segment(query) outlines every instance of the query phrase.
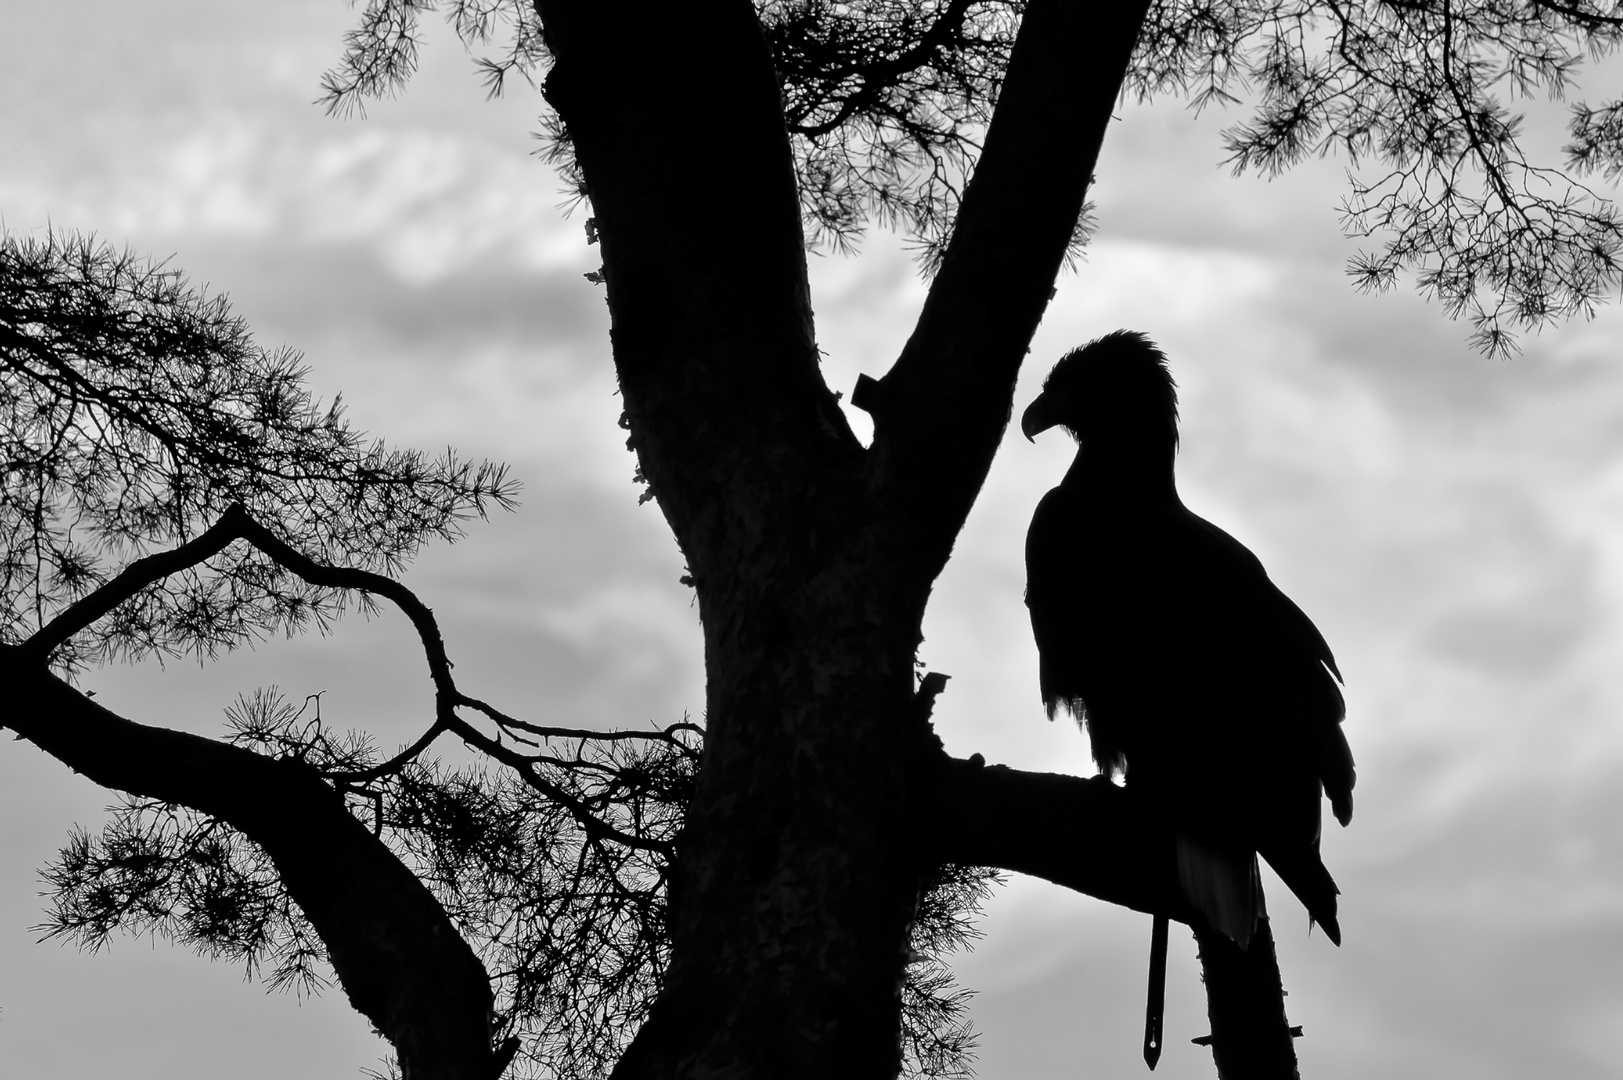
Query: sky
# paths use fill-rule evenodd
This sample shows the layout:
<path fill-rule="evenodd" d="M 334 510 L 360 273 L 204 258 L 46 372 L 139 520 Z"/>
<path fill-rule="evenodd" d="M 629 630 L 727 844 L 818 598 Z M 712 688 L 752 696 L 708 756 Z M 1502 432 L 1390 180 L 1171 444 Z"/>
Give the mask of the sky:
<path fill-rule="evenodd" d="M 1369 298 L 1350 288 L 1336 212 L 1345 163 L 1322 160 L 1273 181 L 1231 177 L 1221 162 L 1222 117 L 1169 101 L 1120 108 L 1097 168 L 1098 238 L 1048 308 L 1016 399 L 1020 409 L 1063 350 L 1121 326 L 1145 331 L 1167 350 L 1183 396 L 1180 488 L 1189 506 L 1245 541 L 1325 633 L 1347 678 L 1348 734 L 1360 767 L 1353 825 L 1326 833 L 1324 855 L 1342 889 L 1343 947 L 1332 947 L 1275 879 L 1268 889 L 1305 1078 L 1623 1078 L 1623 383 L 1623 311 L 1543 332 L 1510 362 L 1473 354 L 1461 327 L 1409 291 Z M 406 93 L 344 120 L 311 103 L 356 11 L 334 0 L 9 4 L 0 19 L 0 224 L 15 235 L 74 228 L 163 259 L 230 298 L 264 344 L 302 349 L 319 395 L 343 394 L 355 425 L 398 444 L 507 461 L 523 484 L 520 508 L 421 555 L 405 579 L 438 613 L 463 688 L 533 722 L 599 726 L 673 722 L 704 707 L 698 624 L 679 555 L 655 505 L 640 506 L 618 416 L 602 292 L 582 277 L 598 263 L 555 178 L 533 154 L 542 102 L 522 83 L 488 103 L 462 46 L 432 25 L 421 73 Z M 161 942 L 121 937 L 93 957 L 29 931 L 43 917 L 38 872 L 75 824 L 94 830 L 112 798 L 24 742 L 0 741 L 0 1073 L 20 1080 L 357 1078 L 385 1049 L 335 990 L 301 1001 Z M 995 1080 L 1137 1076 L 1150 919 L 1031 879 L 1015 878 L 987 906 L 981 943 L 955 967 L 975 997 L 979 1075 Z M 1029 769 L 1092 772 L 1081 733 L 1043 718 L 1023 595 L 1023 533 L 1038 497 L 1062 475 L 1072 448 L 1058 435 L 1031 445 L 1011 431 L 931 602 L 921 660 L 953 677 L 935 715 L 949 750 Z M 235 694 L 274 683 L 293 696 L 325 690 L 324 714 L 389 741 L 412 736 L 430 717 L 431 692 L 403 619 L 346 620 L 330 638 L 269 643 L 204 668 L 190 662 L 102 670 L 83 681 L 124 716 L 213 735 Z M 925 290 L 900 240 L 875 233 L 856 256 L 814 255 L 813 293 L 828 385 L 848 393 L 858 374 L 882 375 L 910 331 Z M 1174 932 L 1161 1078 L 1212 1077 L 1209 1053 L 1187 1041 L 1208 1031 L 1192 940 Z M 1532 135 L 1555 145 L 1547 103 L 1533 102 Z M 1618 95 L 1616 65 L 1588 96 Z"/>

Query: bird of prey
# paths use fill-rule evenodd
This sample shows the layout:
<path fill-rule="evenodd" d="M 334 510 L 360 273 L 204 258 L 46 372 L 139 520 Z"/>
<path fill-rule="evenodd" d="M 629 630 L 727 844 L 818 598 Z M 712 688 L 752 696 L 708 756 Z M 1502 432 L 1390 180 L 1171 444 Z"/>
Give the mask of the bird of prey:
<path fill-rule="evenodd" d="M 1320 859 L 1321 790 L 1343 826 L 1351 819 L 1354 763 L 1341 726 L 1345 711 L 1335 661 L 1323 637 L 1304 613 L 1271 582 L 1258 559 L 1236 539 L 1184 507 L 1173 480 L 1178 418 L 1176 391 L 1164 354 L 1142 334 L 1121 329 L 1072 351 L 1059 360 L 1020 424 L 1028 440 L 1056 425 L 1067 429 L 1080 445 L 1066 476 L 1040 502 L 1027 535 L 1027 602 L 1040 658 L 1040 691 L 1050 719 L 1061 709 L 1085 726 L 1098 767 L 1123 781 L 1175 839 L 1179 882 L 1192 908 L 1212 926 L 1246 949 L 1263 909 L 1255 856 L 1263 856 L 1337 945 L 1336 886 Z M 1160 989 L 1164 982 L 1166 923 L 1160 916 L 1155 925 L 1145 1057 L 1152 1070 L 1160 1050 Z"/>

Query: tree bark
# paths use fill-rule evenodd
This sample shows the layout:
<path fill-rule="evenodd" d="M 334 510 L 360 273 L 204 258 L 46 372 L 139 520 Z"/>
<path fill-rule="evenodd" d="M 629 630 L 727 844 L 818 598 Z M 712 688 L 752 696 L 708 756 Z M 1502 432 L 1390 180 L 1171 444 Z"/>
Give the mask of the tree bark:
<path fill-rule="evenodd" d="M 925 605 L 1008 421 L 1016 372 L 1051 290 L 1145 6 L 1133 0 L 1082 13 L 1065 0 L 1033 0 L 942 272 L 897 372 L 883 384 L 873 449 L 858 444 L 818 371 L 795 179 L 776 78 L 751 4 L 738 0 L 673 5 L 537 0 L 554 63 L 544 88 L 571 136 L 601 239 L 615 359 L 633 448 L 690 567 L 703 623 L 707 688 L 705 757 L 672 877 L 672 959 L 664 991 L 616 1072 L 617 1077 L 892 1077 L 898 1068 L 899 1000 L 909 923 L 928 864 L 939 751 L 913 703 L 913 666 Z"/>
<path fill-rule="evenodd" d="M 999 99 L 940 268 L 913 332 L 893 369 L 879 382 L 871 467 L 887 516 L 884 527 L 895 533 L 932 582 L 943 567 L 1009 423 L 1017 374 L 1048 302 L 1081 209 L 1148 7 L 1148 0 L 1115 0 L 1086 4 L 1065 0 L 1032 0 L 1027 4 Z"/>
<path fill-rule="evenodd" d="M 0 723 L 103 787 L 195 808 L 233 826 L 266 851 L 288 891 L 319 934 L 348 999 L 394 1046 L 405 1080 L 495 1080 L 501 1066 L 491 1048 L 491 992 L 487 972 L 428 890 L 344 805 L 342 798 L 303 762 L 276 759 L 186 733 L 138 724 L 109 712 L 36 664 L 19 662 L 19 648 L 0 645 L 0 685 L 5 687 Z"/>
<path fill-rule="evenodd" d="M 1269 919 L 1262 918 L 1248 949 L 1243 951 L 1223 934 L 1196 924 L 1195 933 L 1206 986 L 1211 1027 L 1210 1043 L 1220 1080 L 1299 1080 L 1293 1034 L 1284 1010 L 1282 986 Z"/>

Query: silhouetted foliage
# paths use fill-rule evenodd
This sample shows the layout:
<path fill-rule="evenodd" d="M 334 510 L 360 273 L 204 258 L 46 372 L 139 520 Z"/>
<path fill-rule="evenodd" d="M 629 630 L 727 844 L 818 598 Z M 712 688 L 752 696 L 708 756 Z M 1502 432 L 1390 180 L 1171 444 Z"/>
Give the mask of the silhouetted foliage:
<path fill-rule="evenodd" d="M 1039 22 L 1020 0 L 759 0 L 749 9 L 657 12 L 628 63 L 589 5 L 569 10 L 579 74 L 542 121 L 547 154 L 582 200 L 590 195 L 574 146 L 596 146 L 619 197 L 619 266 L 604 255 L 627 428 L 690 567 L 706 625 L 713 726 L 603 732 L 536 726 L 462 692 L 431 611 L 393 576 L 424 543 L 513 498 L 501 467 L 384 448 L 309 396 L 297 354 L 259 348 L 223 300 L 189 288 L 177 273 L 83 238 L 52 235 L 0 244 L 0 667 L 86 731 L 230 765 L 347 843 L 392 922 L 356 900 L 303 909 L 342 889 L 296 827 L 279 833 L 263 808 L 161 779 L 238 824 L 148 794 L 124 802 L 97 837 L 77 832 L 47 873 L 53 905 L 44 930 L 95 949 L 116 929 L 168 937 L 297 989 L 321 985 L 330 959 L 359 1010 L 459 1078 L 520 1060 L 529 1076 L 595 1076 L 630 1059 L 629 1076 L 696 1043 L 728 1068 L 801 1051 L 861 1054 L 867 1076 L 901 1066 L 912 1075 L 964 1076 L 973 1036 L 944 957 L 975 937 L 970 921 L 996 873 L 954 864 L 984 858 L 1165 917 L 1188 918 L 1156 874 L 1149 830 L 1112 786 L 946 759 L 906 693 L 922 610 L 1006 425 L 1015 378 L 1061 257 L 1086 237 L 1086 185 L 1124 66 L 1123 93 L 1187 96 L 1195 108 L 1253 95 L 1255 114 L 1227 134 L 1234 167 L 1276 172 L 1312 153 L 1345 152 L 1355 171 L 1346 225 L 1385 244 L 1353 263 L 1360 284 L 1383 289 L 1409 271 L 1493 353 L 1511 347 L 1510 331 L 1585 310 L 1619 283 L 1620 222 L 1610 203 L 1522 153 L 1517 124 L 1497 95 L 1563 89 L 1584 57 L 1618 44 L 1623 0 L 1400 0 L 1347 8 L 1332 0 L 1173 0 L 1085 15 L 1056 3 L 1013 78 L 1016 32 Z M 295 632 L 381 599 L 398 605 L 416 628 L 437 691 L 432 722 L 392 756 L 272 690 L 244 697 L 230 712 L 233 747 L 125 722 L 46 677 L 119 658 L 226 650 L 263 635 Z M 896 368 L 868 388 L 875 442 L 861 446 L 818 377 L 799 239 L 846 249 L 872 221 L 906 232 L 939 286 Z M 686 18 L 704 22 L 716 86 L 761 90 L 723 135 L 762 160 L 788 149 L 795 166 L 731 188 L 760 218 L 719 237 L 690 227 L 732 208 L 704 206 L 706 162 L 655 177 L 623 135 L 688 59 L 667 46 Z M 335 112 L 396 91 L 417 67 L 424 0 L 369 0 L 323 93 Z M 511 75 L 543 83 L 555 46 L 526 0 L 451 0 L 443 10 L 497 94 Z M 1623 172 L 1623 102 L 1574 105 L 1567 168 L 1610 179 Z M 84 744 L 36 722 L 26 701 L 6 722 L 106 785 L 147 791 Z M 683 977 L 725 1000 L 678 1003 L 621 1059 L 661 992 Z M 457 947 L 418 967 L 395 964 L 393 937 Z M 763 1051 L 737 1032 L 763 1017 L 804 1039 Z M 457 979 L 446 998 L 473 1022 L 400 1015 Z M 1076 848 L 1059 853 L 1027 815 L 1067 814 Z M 453 734 L 477 763 L 450 766 L 428 751 Z M 674 116 L 660 138 L 696 138 L 698 116 Z M 1042 156 L 1086 127 L 1091 144 Z M 685 908 L 673 881 L 709 891 Z M 810 982 L 817 1015 L 793 1015 Z M 724 49 L 758 50 L 730 71 Z"/>
<path fill-rule="evenodd" d="M 847 250 L 857 243 L 870 221 L 900 229 L 917 244 L 928 271 L 938 264 L 995 103 L 1022 7 L 1012 0 L 874 0 L 856 5 L 812 0 L 757 2 L 756 7 L 784 87 L 784 104 L 809 242 Z M 432 4 L 373 0 L 359 27 L 348 36 L 345 57 L 323 81 L 324 99 L 334 113 L 362 112 L 366 98 L 393 94 L 416 69 L 420 41 L 417 19 Z M 532 4 L 519 0 L 457 0 L 444 6 L 446 17 L 469 48 L 499 50 L 477 61 L 493 94 L 500 93 L 510 73 L 534 83 L 550 62 Z M 542 117 L 545 155 L 583 199 L 584 186 L 573 158 L 568 131 L 552 113 Z M 1091 225 L 1079 218 L 1073 246 L 1080 250 Z"/>
<path fill-rule="evenodd" d="M 1349 235 L 1382 239 L 1382 248 L 1355 256 L 1349 270 L 1360 288 L 1385 290 L 1403 273 L 1415 272 L 1421 292 L 1437 298 L 1451 317 L 1467 316 L 1478 348 L 1500 355 L 1514 344 L 1510 332 L 1592 312 L 1595 304 L 1618 288 L 1623 227 L 1612 203 L 1553 166 L 1530 160 L 1523 149 L 1521 121 L 1504 100 L 1565 93 L 1587 57 L 1609 54 L 1623 39 L 1623 9 L 1614 4 L 1437 0 L 1346 5 L 1305 0 L 1245 0 L 1231 5 L 1165 4 L 1153 6 L 1137 87 L 1142 95 L 1169 84 L 1190 91 L 1197 104 L 1232 100 L 1247 88 L 1258 102 L 1254 116 L 1227 131 L 1226 143 L 1234 169 L 1276 174 L 1311 155 L 1341 152 L 1351 165 L 1342 221 Z M 1605 121 L 1617 105 L 1595 110 L 1580 102 L 1571 108 L 1566 166 L 1579 175 L 1598 171 L 1612 177 L 1623 159 Z"/>
<path fill-rule="evenodd" d="M 1344 231 L 1379 243 L 1351 259 L 1348 272 L 1361 289 L 1382 291 L 1412 273 L 1420 290 L 1472 324 L 1474 345 L 1493 356 L 1515 349 L 1515 332 L 1590 313 L 1623 282 L 1623 225 L 1611 201 L 1579 181 L 1586 174 L 1615 179 L 1623 165 L 1623 102 L 1571 105 L 1564 167 L 1527 157 L 1520 121 L 1505 101 L 1570 91 L 1586 58 L 1609 55 L 1623 40 L 1623 8 L 1616 1 L 1421 0 L 1347 5 L 1328 0 L 1158 0 L 1150 8 L 1124 90 L 1142 101 L 1168 94 L 1185 96 L 1196 109 L 1253 102 L 1254 113 L 1226 131 L 1226 148 L 1234 170 L 1277 174 L 1310 156 L 1341 152 L 1349 163 L 1349 190 L 1341 208 Z M 900 229 L 919 246 L 926 271 L 937 267 L 1001 85 L 1023 5 L 1015 0 L 755 0 L 780 79 L 809 241 L 846 249 L 871 222 Z M 330 109 L 356 111 L 367 97 L 391 94 L 416 70 L 419 14 L 435 6 L 414 0 L 373 0 L 323 90 Z M 445 15 L 470 48 L 499 50 L 481 61 L 494 94 L 511 71 L 535 81 L 549 62 L 533 5 L 522 0 L 454 0 Z M 549 156 L 585 198 L 565 127 L 551 113 L 542 117 Z M 1073 253 L 1084 243 L 1092 227 L 1085 215 L 1073 235 Z"/>
<path fill-rule="evenodd" d="M 0 519 L 5 529 L 5 641 L 23 642 L 148 553 L 192 541 L 230 509 L 287 543 L 288 553 L 240 544 L 158 578 L 60 642 L 52 660 L 64 670 L 162 651 L 212 655 L 268 633 L 323 627 L 353 602 L 374 604 L 375 594 L 319 581 L 290 554 L 384 574 L 397 572 L 429 537 L 454 538 L 463 517 L 510 504 L 514 487 L 502 467 L 385 448 L 347 427 L 337 401 L 325 407 L 309 398 L 297 353 L 259 348 L 224 299 L 188 287 L 180 273 L 81 236 L 0 241 L 0 443 L 8 462 Z M 314 766 L 430 889 L 488 967 L 498 996 L 496 1036 L 517 1035 L 529 1076 L 604 1075 L 656 997 L 668 949 L 666 874 L 698 760 L 702 729 L 684 722 L 663 731 L 593 732 L 538 728 L 465 698 L 501 731 L 495 739 L 445 717 L 406 752 L 386 761 L 366 734 L 335 732 L 321 717 L 319 696 L 294 705 L 273 689 L 242 698 L 227 712 L 235 745 Z M 115 931 L 157 934 L 265 977 L 271 986 L 311 992 L 331 983 L 325 947 L 260 847 L 223 822 L 177 804 L 129 797 L 95 837 L 78 830 L 45 873 L 52 904 L 42 931 L 98 950 Z M 974 936 L 969 920 L 992 874 L 953 868 L 924 899 L 915 935 L 920 956 L 906 990 L 907 1039 L 917 1074 L 961 1076 L 973 1037 L 941 956 Z M 491 764 L 451 767 L 421 753 L 447 727 L 493 759 Z"/>
<path fill-rule="evenodd" d="M 593 833 L 570 810 L 504 766 L 449 766 L 435 759 L 414 760 L 371 776 L 381 760 L 366 735 L 331 732 L 312 697 L 299 708 L 272 690 L 241 699 L 228 713 L 236 743 L 276 757 L 295 756 L 315 766 L 345 793 L 351 807 L 429 887 L 487 965 L 497 989 L 497 1035 L 518 1034 L 533 1076 L 596 1076 L 605 1072 L 641 1021 L 659 983 L 667 947 L 665 869 L 697 762 L 699 729 L 685 724 L 663 731 L 560 737 L 527 755 L 531 768 L 602 821 L 641 843 L 636 848 Z M 120 806 L 97 838 L 77 833 L 46 873 L 53 905 L 43 930 L 96 949 L 116 930 L 157 933 L 213 957 L 241 962 L 274 985 L 316 990 L 329 982 L 324 949 L 257 847 L 229 827 L 183 808 L 142 800 Z"/>
<path fill-rule="evenodd" d="M 0 459 L 6 463 L 0 495 L 0 642 L 19 642 L 70 604 L 102 585 L 129 559 L 185 541 L 237 503 L 297 548 L 318 558 L 394 573 L 431 537 L 454 538 L 463 519 L 510 503 L 515 489 L 502 466 L 385 447 L 347 425 L 339 401 L 324 405 L 310 398 L 298 353 L 259 347 L 225 300 L 190 287 L 178 271 L 115 250 L 89 237 L 49 233 L 44 239 L 0 237 Z M 325 626 L 347 603 L 341 594 L 298 583 L 257 552 L 217 558 L 145 592 L 58 648 L 52 661 L 63 669 L 157 652 L 210 655 L 259 636 Z"/>
<path fill-rule="evenodd" d="M 662 730 L 539 734 L 511 759 L 521 767 L 481 764 L 453 767 L 433 758 L 385 764 L 366 734 L 331 730 L 314 695 L 297 706 L 272 688 L 241 698 L 228 712 L 233 742 L 276 757 L 294 757 L 313 765 L 345 794 L 350 807 L 425 882 L 488 967 L 497 994 L 497 1037 L 519 1037 L 518 1075 L 561 1078 L 605 1076 L 645 1018 L 659 988 L 668 951 L 667 871 L 698 762 L 702 730 L 686 722 Z M 116 807 L 98 837 L 77 830 L 44 875 L 51 899 L 47 920 L 37 929 L 96 951 L 116 932 L 157 934 L 212 958 L 240 963 L 276 988 L 313 992 L 331 984 L 325 949 L 260 849 L 226 824 L 174 804 L 131 799 Z M 908 1076 L 966 1077 L 974 1036 L 964 1014 L 970 993 L 953 985 L 945 957 L 979 936 L 971 922 L 996 875 L 991 871 L 947 865 L 920 900 L 904 1007 Z"/>

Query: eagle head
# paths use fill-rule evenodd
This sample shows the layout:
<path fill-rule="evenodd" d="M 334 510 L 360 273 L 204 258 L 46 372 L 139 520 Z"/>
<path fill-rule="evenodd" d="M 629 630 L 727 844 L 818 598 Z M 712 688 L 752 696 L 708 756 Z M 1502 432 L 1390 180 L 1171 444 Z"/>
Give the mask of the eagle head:
<path fill-rule="evenodd" d="M 1043 384 L 1042 392 L 1022 415 L 1021 430 L 1029 440 L 1053 426 L 1062 426 L 1080 442 L 1166 441 L 1176 446 L 1178 416 L 1176 387 L 1163 352 L 1142 333 L 1118 329 L 1071 351 L 1058 361 Z"/>

